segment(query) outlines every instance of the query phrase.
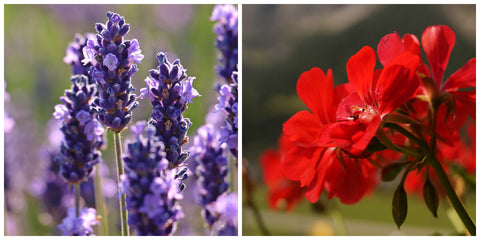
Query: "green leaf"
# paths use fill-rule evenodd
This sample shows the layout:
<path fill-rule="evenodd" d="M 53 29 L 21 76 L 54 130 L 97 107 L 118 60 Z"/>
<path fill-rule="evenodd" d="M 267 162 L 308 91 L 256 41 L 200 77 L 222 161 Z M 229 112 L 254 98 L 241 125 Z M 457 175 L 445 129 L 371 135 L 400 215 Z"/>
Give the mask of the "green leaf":
<path fill-rule="evenodd" d="M 398 228 L 403 224 L 406 218 L 408 206 L 407 201 L 407 196 L 402 184 L 395 191 L 392 203 L 392 211 L 393 217 Z"/>
<path fill-rule="evenodd" d="M 437 211 L 439 203 L 439 197 L 433 185 L 430 181 L 428 177 L 427 177 L 423 187 L 423 194 L 424 200 L 431 213 L 432 213 L 434 217 L 437 217 Z"/>

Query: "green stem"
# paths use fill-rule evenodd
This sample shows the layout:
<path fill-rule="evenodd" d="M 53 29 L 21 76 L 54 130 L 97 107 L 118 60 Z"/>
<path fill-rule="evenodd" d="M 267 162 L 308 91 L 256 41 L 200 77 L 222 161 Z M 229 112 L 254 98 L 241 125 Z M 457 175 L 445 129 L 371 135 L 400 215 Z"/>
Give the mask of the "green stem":
<path fill-rule="evenodd" d="M 75 184 L 74 183 L 74 187 L 75 203 L 75 213 L 77 218 L 79 217 L 80 201 L 80 190 L 79 183 Z"/>
<path fill-rule="evenodd" d="M 115 151 L 116 155 L 117 173 L 117 182 L 120 183 L 120 176 L 124 174 L 124 170 L 122 161 L 121 157 L 122 153 L 121 144 L 121 140 L 120 133 L 114 132 Z M 127 220 L 128 219 L 127 215 L 126 202 L 126 196 L 125 194 L 121 194 L 120 199 L 120 203 L 121 225 L 121 232 L 122 236 L 129 236 L 129 232 Z"/>
<path fill-rule="evenodd" d="M 98 212 L 101 217 L 100 235 L 103 236 L 107 236 L 109 235 L 108 228 L 108 219 L 106 211 L 106 205 L 105 200 L 102 189 L 102 178 L 100 174 L 100 170 L 99 166 L 97 166 L 95 171 L 95 182 L 94 186 L 95 194 L 95 204 Z"/>
<path fill-rule="evenodd" d="M 429 152 L 427 156 L 430 164 L 439 178 L 442 185 L 452 205 L 456 211 L 465 226 L 471 235 L 474 236 L 476 235 L 476 227 L 474 223 L 469 215 L 466 211 L 462 203 L 456 194 L 444 170 L 439 161 L 434 154 Z"/>
<path fill-rule="evenodd" d="M 337 231 L 337 236 L 346 236 L 347 234 L 346 228 L 344 220 L 337 203 L 336 201 L 332 201 L 333 203 L 333 208 L 329 211 L 330 213 L 330 215 L 333 221 Z"/>

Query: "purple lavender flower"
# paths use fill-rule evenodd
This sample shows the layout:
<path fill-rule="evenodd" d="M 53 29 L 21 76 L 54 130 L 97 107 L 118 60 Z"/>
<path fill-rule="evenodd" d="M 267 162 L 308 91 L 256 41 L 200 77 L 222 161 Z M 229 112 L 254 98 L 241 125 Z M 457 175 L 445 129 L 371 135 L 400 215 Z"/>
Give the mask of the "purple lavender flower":
<path fill-rule="evenodd" d="M 94 232 L 92 226 L 99 224 L 97 217 L 95 208 L 86 208 L 81 210 L 78 217 L 76 217 L 75 208 L 69 208 L 68 211 L 67 217 L 63 219 L 62 223 L 58 227 L 62 232 L 63 236 L 91 236 Z"/>
<path fill-rule="evenodd" d="M 138 105 L 131 80 L 132 75 L 137 71 L 137 67 L 133 62 L 140 63 L 143 57 L 137 40 L 123 40 L 129 30 L 130 26 L 126 24 L 124 18 L 116 13 L 111 12 L 107 12 L 108 21 L 104 24 L 96 23 L 96 31 L 97 29 L 96 41 L 90 38 L 83 50 L 84 59 L 82 61 L 84 65 L 93 64 L 89 73 L 96 82 L 99 90 L 98 97 L 95 98 L 95 105 L 99 107 L 99 119 L 108 127 L 113 131 L 118 133 L 129 123 L 132 117 L 131 111 Z"/>
<path fill-rule="evenodd" d="M 57 120 L 62 122 L 61 129 L 64 135 L 64 140 L 61 145 L 60 152 L 57 157 L 57 161 L 61 164 L 60 174 L 66 181 L 72 184 L 79 183 L 86 180 L 92 170 L 93 166 L 99 162 L 101 154 L 98 149 L 102 144 L 101 137 L 104 131 L 103 127 L 96 120 L 94 111 L 91 108 L 92 99 L 95 94 L 95 85 L 89 84 L 87 76 L 81 75 L 76 75 L 71 78 L 72 84 L 72 88 L 65 91 L 65 96 L 59 97 L 63 104 L 55 107 L 56 111 L 53 115 Z M 85 115 L 90 114 L 90 116 Z"/>
<path fill-rule="evenodd" d="M 231 77 L 233 72 L 239 70 L 237 69 L 238 59 L 238 13 L 236 8 L 232 5 L 228 4 L 229 5 L 216 5 L 210 18 L 211 21 L 217 21 L 214 27 L 214 31 L 217 36 L 215 44 L 218 49 L 220 50 L 221 54 L 219 58 L 220 65 L 216 66 L 217 73 L 228 83 L 232 83 Z"/>
<path fill-rule="evenodd" d="M 65 63 L 72 65 L 72 75 L 82 74 L 88 76 L 89 80 L 91 78 L 89 72 L 92 65 L 89 62 L 85 65 L 82 64 L 84 57 L 83 53 L 83 49 L 87 44 L 88 40 L 95 42 L 95 35 L 91 33 L 86 33 L 84 37 L 79 33 L 75 34 L 75 41 L 70 43 L 66 50 L 66 55 L 63 59 Z"/>
<path fill-rule="evenodd" d="M 6 110 L 4 110 L 4 133 L 7 133 L 11 131 L 15 124 L 15 123 L 14 119 L 9 116 Z M 10 98 L 9 94 L 6 91 L 6 83 L 4 79 L 4 103 L 8 102 Z"/>
<path fill-rule="evenodd" d="M 233 82 L 229 84 L 225 84 L 220 87 L 219 91 L 218 104 L 214 107 L 225 115 L 226 124 L 221 127 L 221 133 L 220 142 L 227 144 L 230 151 L 235 158 L 237 158 L 238 152 L 238 87 L 237 72 L 233 72 L 232 76 Z"/>
<path fill-rule="evenodd" d="M 143 88 L 141 98 L 147 96 L 153 107 L 153 111 L 149 123 L 156 127 L 156 134 L 164 144 L 170 169 L 177 167 L 188 158 L 190 152 L 182 150 L 182 145 L 188 142 L 187 132 L 192 123 L 188 118 L 184 118 L 182 114 L 187 108 L 187 103 L 200 94 L 192 86 L 193 77 L 186 76 L 186 71 L 180 63 L 178 59 L 171 64 L 164 53 L 159 53 L 157 57 L 159 64 L 158 68 L 150 70 L 149 75 L 145 81 L 147 88 Z"/>
<path fill-rule="evenodd" d="M 218 128 L 207 122 L 207 124 L 202 126 L 197 130 L 197 134 L 194 138 L 193 143 L 194 144 L 191 149 L 192 157 L 198 165 L 195 172 L 198 179 L 199 197 L 200 203 L 204 208 L 202 212 L 205 221 L 211 230 L 214 224 L 218 220 L 206 206 L 216 201 L 218 197 L 227 191 L 229 187 L 229 184 L 226 180 L 228 173 L 228 162 L 226 149 L 223 148 L 221 142 L 219 142 L 219 135 Z"/>
<path fill-rule="evenodd" d="M 206 206 L 206 208 L 212 215 L 218 219 L 212 227 L 215 235 L 224 236 L 237 236 L 238 218 L 238 196 L 234 193 L 226 193 L 219 196 L 216 201 Z"/>
<path fill-rule="evenodd" d="M 135 229 L 137 235 L 159 235 L 161 236 L 170 235 L 175 231 L 176 225 L 179 219 L 183 218 L 183 212 L 181 207 L 177 201 L 183 198 L 178 187 L 181 180 L 178 176 L 177 169 L 169 170 L 163 143 L 155 135 L 155 129 L 152 125 L 148 125 L 143 121 L 131 127 L 131 131 L 136 135 L 136 139 L 127 144 L 127 150 L 123 157 L 125 165 L 125 174 L 121 176 L 121 191 L 125 193 L 127 198 L 127 208 L 129 212 L 128 219 L 128 223 L 131 228 Z M 145 137 L 141 134 L 144 132 L 148 135 Z"/>

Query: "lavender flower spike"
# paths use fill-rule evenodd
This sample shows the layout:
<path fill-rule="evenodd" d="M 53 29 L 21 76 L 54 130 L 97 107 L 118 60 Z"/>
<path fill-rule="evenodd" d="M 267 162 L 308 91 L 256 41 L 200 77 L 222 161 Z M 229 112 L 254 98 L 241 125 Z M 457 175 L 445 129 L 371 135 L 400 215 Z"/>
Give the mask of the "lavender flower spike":
<path fill-rule="evenodd" d="M 87 33 L 83 36 L 77 33 L 75 36 L 74 42 L 71 42 L 68 46 L 66 50 L 66 55 L 63 59 L 65 63 L 72 65 L 72 74 L 74 75 L 81 74 L 86 75 L 90 80 L 91 78 L 89 71 L 92 66 L 90 62 L 85 65 L 83 65 L 82 62 L 84 58 L 83 49 L 86 45 L 89 40 L 96 42 L 96 36 L 92 33 Z"/>
<path fill-rule="evenodd" d="M 214 233 L 219 236 L 237 236 L 238 220 L 238 196 L 234 193 L 225 193 L 218 197 L 217 201 L 210 204 L 206 207 L 218 220 L 213 226 Z"/>
<path fill-rule="evenodd" d="M 88 83 L 88 78 L 83 75 L 76 75 L 71 78 L 72 84 L 72 88 L 65 91 L 65 96 L 59 97 L 63 104 L 55 105 L 54 118 L 62 124 L 61 131 L 63 132 L 64 138 L 60 148 L 60 151 L 56 159 L 59 163 L 61 167 L 59 174 L 69 183 L 74 184 L 85 181 L 92 170 L 94 165 L 100 161 L 101 154 L 99 149 L 102 144 L 102 135 L 104 131 L 103 127 L 97 120 L 94 112 L 91 107 L 92 99 L 95 94 L 95 85 Z"/>
<path fill-rule="evenodd" d="M 228 167 L 227 152 L 219 141 L 218 142 L 219 136 L 218 128 L 211 123 L 208 123 L 200 127 L 197 131 L 197 135 L 194 137 L 192 150 L 192 158 L 196 161 L 198 165 L 195 172 L 198 178 L 199 197 L 200 203 L 203 207 L 202 215 L 209 229 L 213 231 L 213 226 L 219 219 L 206 207 L 217 200 L 217 198 L 228 190 L 229 184 L 226 180 L 228 173 Z M 218 115 L 218 113 L 212 113 Z"/>
<path fill-rule="evenodd" d="M 231 76 L 234 71 L 238 71 L 237 67 L 238 61 L 238 13 L 236 8 L 232 5 L 228 4 L 229 5 L 216 5 L 210 18 L 211 21 L 217 21 L 214 27 L 214 31 L 217 36 L 215 44 L 222 54 L 219 57 L 220 65 L 216 67 L 217 73 L 228 83 L 232 82 Z"/>
<path fill-rule="evenodd" d="M 123 40 L 129 29 L 129 25 L 125 23 L 124 18 L 117 14 L 112 12 L 107 12 L 108 21 L 104 24 L 97 23 L 96 28 L 97 32 L 96 39 L 89 39 L 86 46 L 82 49 L 84 57 L 82 61 L 83 65 L 93 64 L 89 73 L 97 84 L 99 93 L 94 102 L 100 108 L 99 113 L 99 119 L 114 132 L 119 133 L 130 121 L 132 117 L 131 112 L 138 104 L 131 80 L 132 75 L 137 71 L 137 67 L 133 62 L 140 63 L 144 56 L 142 54 L 137 40 Z"/>
<path fill-rule="evenodd" d="M 138 235 L 158 235 L 162 236 L 171 235 L 175 230 L 177 221 L 184 217 L 182 209 L 178 202 L 183 197 L 178 186 L 181 180 L 177 176 L 177 169 L 169 170 L 163 143 L 155 135 L 156 129 L 151 125 L 147 126 L 146 122 L 142 121 L 131 127 L 131 131 L 136 135 L 136 140 L 128 143 L 126 152 L 123 157 L 125 165 L 125 174 L 121 176 L 120 190 L 127 195 L 128 225 L 135 230 Z M 146 132 L 146 137 L 143 136 L 142 132 Z"/>
<path fill-rule="evenodd" d="M 225 115 L 226 124 L 221 127 L 221 135 L 220 140 L 222 143 L 226 143 L 232 155 L 236 158 L 238 157 L 238 82 L 237 78 L 238 76 L 237 72 L 233 72 L 232 77 L 233 82 L 229 84 L 225 84 L 220 87 L 219 91 L 218 104 L 214 107 Z"/>
<path fill-rule="evenodd" d="M 180 63 L 178 59 L 171 63 L 168 60 L 166 54 L 160 52 L 157 56 L 159 63 L 158 68 L 150 70 L 149 75 L 145 81 L 147 87 L 142 89 L 141 98 L 147 96 L 153 107 L 153 111 L 149 123 L 156 127 L 156 134 L 164 144 L 170 169 L 177 167 L 188 158 L 190 152 L 182 150 L 182 145 L 188 142 L 187 132 L 191 124 L 190 120 L 182 115 L 187 108 L 187 103 L 200 94 L 192 86 L 193 77 L 186 76 L 186 71 Z"/>
<path fill-rule="evenodd" d="M 58 227 L 64 236 L 92 236 L 94 232 L 92 226 L 99 224 L 99 222 L 96 214 L 96 210 L 93 208 L 86 208 L 81 210 L 78 217 L 75 216 L 75 208 L 69 208 L 67 215 L 67 217 L 63 219 L 62 223 Z"/>

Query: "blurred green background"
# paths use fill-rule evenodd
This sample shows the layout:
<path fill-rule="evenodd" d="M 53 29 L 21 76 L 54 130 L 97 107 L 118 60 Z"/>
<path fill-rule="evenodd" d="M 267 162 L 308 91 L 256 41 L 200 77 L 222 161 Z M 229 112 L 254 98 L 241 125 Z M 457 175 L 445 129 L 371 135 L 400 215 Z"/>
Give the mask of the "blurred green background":
<path fill-rule="evenodd" d="M 258 162 L 259 155 L 267 148 L 276 148 L 278 138 L 282 131 L 282 124 L 297 112 L 307 108 L 296 95 L 296 82 L 301 73 L 315 67 L 320 67 L 325 71 L 331 67 L 336 85 L 347 82 L 346 65 L 348 59 L 364 46 L 368 45 L 375 49 L 382 37 L 395 31 L 401 36 L 407 33 L 415 34 L 419 40 L 426 27 L 433 25 L 447 25 L 456 33 L 456 42 L 451 54 L 445 75 L 447 77 L 464 65 L 467 61 L 475 56 L 475 5 L 243 5 L 243 67 L 242 71 L 243 157 L 248 163 L 250 173 L 257 184 L 255 198 L 261 209 L 267 226 L 274 235 L 292 235 L 335 234 L 334 225 L 330 217 L 324 214 L 315 214 L 305 199 L 295 212 L 287 213 L 271 212 L 266 205 L 266 189 L 261 183 L 261 169 Z M 438 219 L 433 218 L 424 204 L 417 196 L 409 196 L 409 213 L 401 231 L 398 231 L 391 216 L 391 202 L 394 187 L 387 185 L 381 185 L 374 195 L 368 196 L 357 204 L 349 205 L 335 204 L 325 199 L 320 200 L 345 217 L 347 235 L 384 235 L 395 234 L 424 235 L 437 233 L 448 234 L 452 232 L 453 228 L 444 211 L 448 206 L 444 200 Z M 252 216 L 252 211 L 244 206 L 243 211 L 243 235 L 257 235 L 261 233 Z M 467 208 L 475 220 L 475 194 L 470 194 L 471 198 L 467 199 Z"/>
<path fill-rule="evenodd" d="M 197 98 L 189 105 L 185 114 L 193 123 L 188 135 L 193 136 L 199 126 L 203 125 L 205 116 L 212 104 L 216 102 L 216 93 L 213 87 L 217 79 L 214 67 L 217 62 L 217 50 L 214 45 L 216 36 L 213 32 L 214 22 L 209 21 L 214 5 L 101 5 L 9 5 L 4 6 L 4 26 L 5 72 L 6 90 L 10 95 L 10 100 L 5 105 L 5 109 L 16 121 L 15 128 L 28 133 L 23 142 L 32 144 L 17 146 L 33 158 L 22 164 L 26 164 L 30 161 L 34 166 L 38 149 L 47 139 L 46 126 L 54 111 L 54 106 L 60 103 L 59 98 L 64 94 L 64 90 L 70 88 L 71 66 L 62 62 L 68 44 L 74 40 L 74 34 L 79 33 L 83 35 L 88 32 L 96 33 L 95 23 L 106 23 L 106 12 L 111 11 L 121 14 L 130 26 L 130 30 L 125 39 L 138 39 L 144 58 L 132 80 L 138 96 L 140 89 L 145 86 L 144 80 L 149 70 L 157 66 L 156 53 L 160 51 L 166 52 L 170 62 L 180 57 L 183 67 L 188 69 L 187 75 L 197 77 L 193 84 L 202 96 Z M 26 204 L 26 211 L 18 214 L 20 227 L 17 235 L 50 235 L 56 225 L 47 225 L 41 218 L 41 204 L 26 192 L 17 197 Z M 199 209 L 194 209 L 184 221 L 194 229 L 187 233 L 204 235 Z M 139 100 L 140 104 L 133 112 L 133 122 L 149 119 L 152 109 L 148 99 Z M 103 159 L 110 165 L 111 175 L 115 174 L 113 139 L 111 132 L 108 132 L 108 148 L 102 152 Z M 111 234 L 118 234 L 119 227 L 115 221 L 118 207 L 118 201 L 110 199 Z M 123 140 L 129 138 L 129 130 L 122 132 Z M 189 205 L 197 205 L 193 202 L 188 202 Z"/>

